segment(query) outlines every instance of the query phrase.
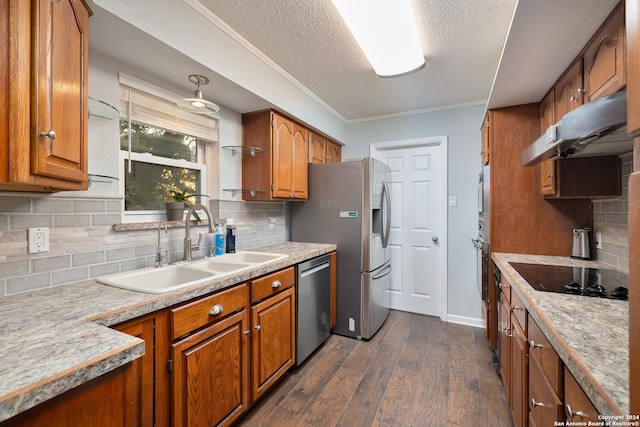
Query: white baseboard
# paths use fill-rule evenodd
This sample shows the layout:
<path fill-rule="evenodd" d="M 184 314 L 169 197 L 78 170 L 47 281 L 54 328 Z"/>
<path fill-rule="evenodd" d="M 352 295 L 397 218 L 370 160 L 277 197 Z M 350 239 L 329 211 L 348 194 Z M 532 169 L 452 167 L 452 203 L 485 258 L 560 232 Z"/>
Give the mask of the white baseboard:
<path fill-rule="evenodd" d="M 450 323 L 460 324 L 480 328 L 485 328 L 482 318 L 475 318 L 463 316 L 453 315 L 447 314 L 446 321 Z"/>

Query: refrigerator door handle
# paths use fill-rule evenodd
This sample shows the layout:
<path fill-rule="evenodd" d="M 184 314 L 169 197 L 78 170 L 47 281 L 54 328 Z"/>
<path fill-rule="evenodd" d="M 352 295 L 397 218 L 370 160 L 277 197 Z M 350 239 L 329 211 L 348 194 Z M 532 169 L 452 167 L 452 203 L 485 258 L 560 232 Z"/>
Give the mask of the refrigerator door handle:
<path fill-rule="evenodd" d="M 388 246 L 390 235 L 391 216 L 390 205 L 390 195 L 387 182 L 383 180 L 382 194 L 383 192 L 383 210 L 386 214 L 386 224 L 384 224 L 382 238 L 382 247 L 385 248 Z"/>
<path fill-rule="evenodd" d="M 392 268 L 390 264 L 381 274 L 376 275 L 371 278 L 374 280 L 376 280 L 386 276 L 392 272 Z"/>

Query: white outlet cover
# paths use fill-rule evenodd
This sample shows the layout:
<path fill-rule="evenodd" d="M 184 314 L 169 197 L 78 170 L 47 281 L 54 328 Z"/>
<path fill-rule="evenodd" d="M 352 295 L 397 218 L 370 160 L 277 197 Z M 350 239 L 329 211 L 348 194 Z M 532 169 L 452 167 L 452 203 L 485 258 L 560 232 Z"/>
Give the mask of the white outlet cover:
<path fill-rule="evenodd" d="M 37 228 L 28 228 L 28 253 L 32 253 L 49 252 L 49 227 L 39 227 Z"/>

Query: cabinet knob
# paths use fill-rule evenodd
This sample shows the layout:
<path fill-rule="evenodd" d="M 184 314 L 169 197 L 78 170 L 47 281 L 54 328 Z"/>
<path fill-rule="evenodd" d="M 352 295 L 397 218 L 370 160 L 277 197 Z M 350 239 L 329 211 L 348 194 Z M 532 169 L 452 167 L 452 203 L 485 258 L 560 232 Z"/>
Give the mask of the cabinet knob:
<path fill-rule="evenodd" d="M 275 280 L 272 284 L 272 288 L 276 289 L 282 286 L 281 282 L 279 280 Z"/>
<path fill-rule="evenodd" d="M 567 418 L 567 420 L 572 420 L 576 416 L 580 417 L 580 421 L 581 420 L 587 415 L 581 411 L 576 411 L 575 413 L 569 404 L 565 404 L 565 414 Z"/>
<path fill-rule="evenodd" d="M 210 309 L 209 314 L 213 316 L 215 316 L 221 314 L 224 310 L 223 306 L 219 304 L 216 304 Z"/>
<path fill-rule="evenodd" d="M 255 330 L 258 331 L 260 331 L 261 327 L 262 326 L 258 325 L 256 327 L 255 325 Z"/>
<path fill-rule="evenodd" d="M 532 405 L 534 408 L 540 406 L 538 407 L 542 407 L 546 406 L 541 402 L 538 402 L 533 398 L 531 398 L 531 401 Z"/>
<path fill-rule="evenodd" d="M 53 130 L 48 131 L 50 132 L 41 132 L 40 135 L 42 137 L 47 137 L 52 140 L 55 140 L 57 135 L 56 136 L 56 132 Z"/>
<path fill-rule="evenodd" d="M 249 332 L 251 331 L 247 330 L 242 333 L 247 336 L 251 333 Z"/>
<path fill-rule="evenodd" d="M 529 342 L 529 346 L 532 350 L 536 348 L 542 348 L 542 345 L 537 343 L 536 344 L 534 340 L 532 340 Z"/>
<path fill-rule="evenodd" d="M 523 310 L 523 307 L 519 307 L 512 305 L 511 308 L 512 311 L 521 310 Z"/>

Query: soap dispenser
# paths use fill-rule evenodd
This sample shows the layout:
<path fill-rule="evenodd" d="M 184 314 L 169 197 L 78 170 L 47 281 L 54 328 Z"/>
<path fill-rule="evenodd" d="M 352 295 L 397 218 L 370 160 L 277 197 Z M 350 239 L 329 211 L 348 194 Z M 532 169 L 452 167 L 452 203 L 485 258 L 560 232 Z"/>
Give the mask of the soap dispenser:
<path fill-rule="evenodd" d="M 234 253 L 236 252 L 235 245 L 236 243 L 235 238 L 236 240 L 235 231 L 235 225 L 227 225 L 226 228 L 226 252 L 229 253 Z"/>

